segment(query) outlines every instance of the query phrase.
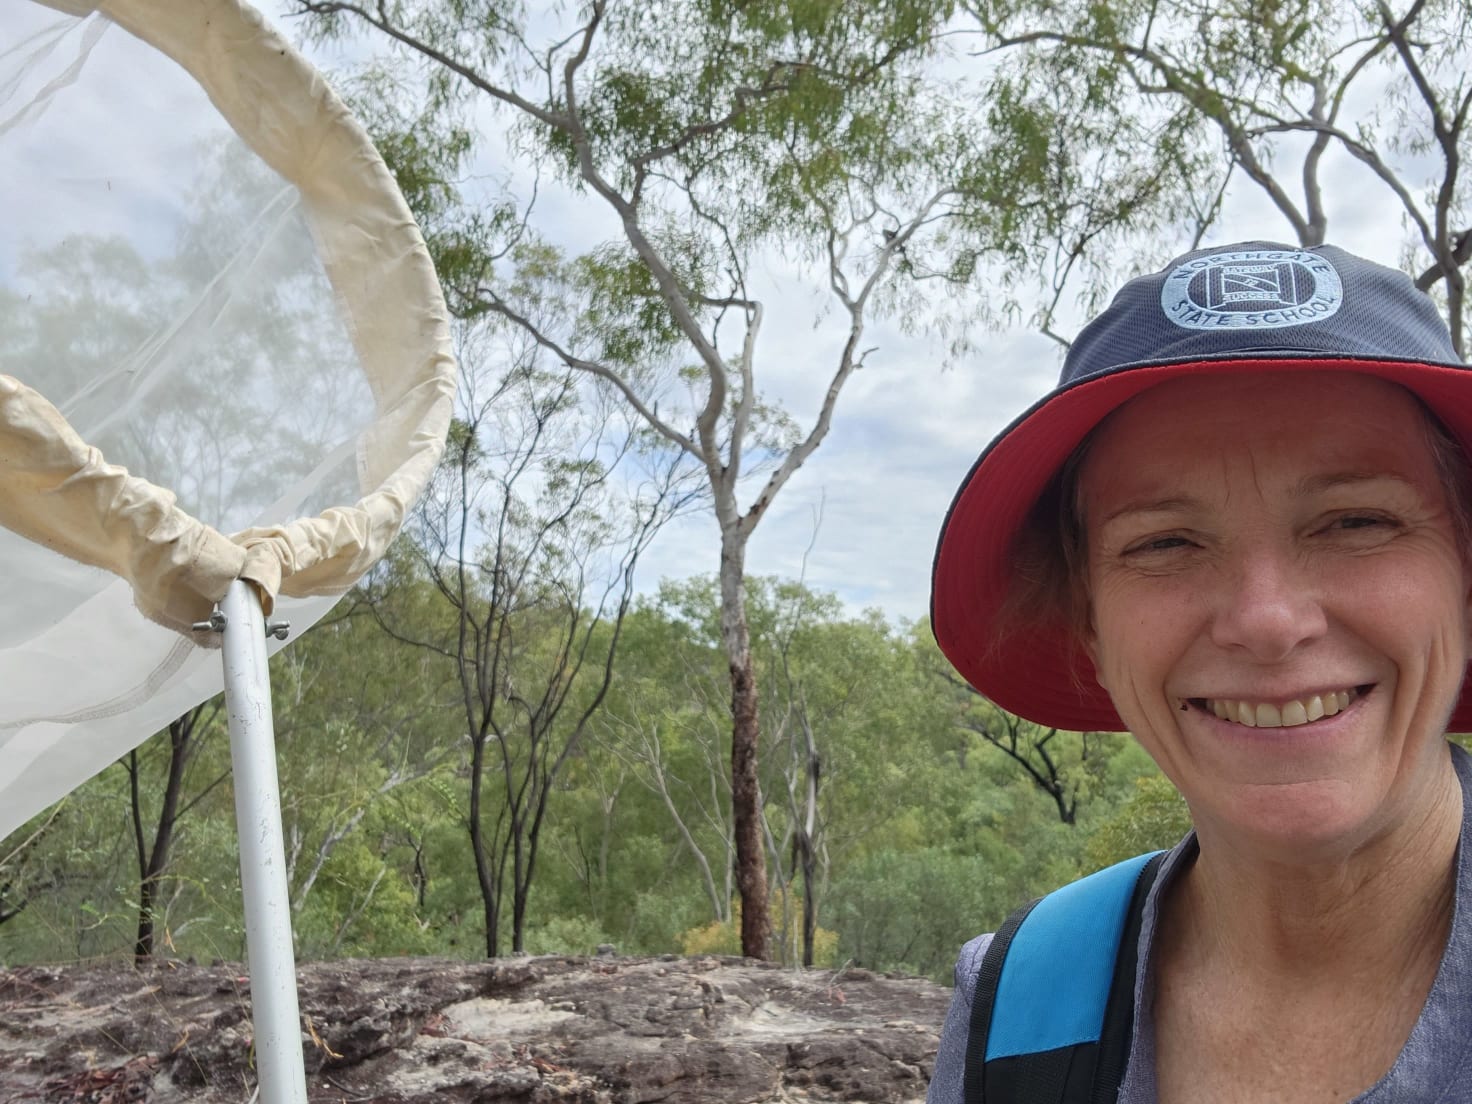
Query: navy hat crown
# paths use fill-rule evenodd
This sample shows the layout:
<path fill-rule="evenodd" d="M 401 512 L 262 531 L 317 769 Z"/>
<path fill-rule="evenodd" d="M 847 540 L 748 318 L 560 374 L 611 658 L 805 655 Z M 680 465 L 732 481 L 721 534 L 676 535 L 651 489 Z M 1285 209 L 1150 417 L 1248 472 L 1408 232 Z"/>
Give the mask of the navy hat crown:
<path fill-rule="evenodd" d="M 1403 273 L 1327 245 L 1308 248 L 1258 241 L 1201 249 L 1182 256 L 1160 271 L 1130 280 L 1075 340 L 1063 365 L 1060 387 L 1145 363 L 1244 358 L 1316 356 L 1374 360 L 1383 359 L 1462 365 L 1436 305 Z"/>

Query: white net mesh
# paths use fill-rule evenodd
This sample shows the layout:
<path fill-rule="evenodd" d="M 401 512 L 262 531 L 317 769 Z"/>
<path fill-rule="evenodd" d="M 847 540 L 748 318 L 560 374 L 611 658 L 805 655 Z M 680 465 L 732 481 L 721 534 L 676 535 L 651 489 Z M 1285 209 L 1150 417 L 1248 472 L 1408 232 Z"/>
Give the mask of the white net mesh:
<path fill-rule="evenodd" d="M 51 424 L 20 397 L 7 407 L 23 476 L 12 485 L 37 494 L 0 519 L 0 545 L 7 576 L 0 644 L 0 837 L 220 686 L 219 658 L 168 627 L 204 614 L 236 572 L 289 595 L 276 608 L 298 630 L 317 619 L 383 550 L 439 455 L 453 385 L 442 306 L 418 235 L 380 161 L 312 71 L 236 0 L 119 0 L 76 15 L 28 0 L 4 0 L 0 16 L 0 266 L 0 371 L 40 393 L 105 461 L 176 495 L 181 515 L 154 499 L 147 527 L 117 481 L 87 482 L 101 458 L 90 457 L 78 476 L 30 473 L 29 458 L 50 445 Z M 126 545 L 162 533 L 183 574 L 127 569 L 145 554 Z M 255 525 L 252 556 L 209 531 L 186 532 L 192 518 L 225 534 Z M 57 554 L 39 541 L 112 571 Z"/>

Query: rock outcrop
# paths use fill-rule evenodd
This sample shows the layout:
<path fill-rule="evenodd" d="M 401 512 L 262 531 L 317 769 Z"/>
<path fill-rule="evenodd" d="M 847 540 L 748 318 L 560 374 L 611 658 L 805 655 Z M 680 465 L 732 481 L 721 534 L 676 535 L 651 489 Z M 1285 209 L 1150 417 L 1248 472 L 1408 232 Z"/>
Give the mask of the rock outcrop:
<path fill-rule="evenodd" d="M 516 958 L 477 963 L 430 959 L 360 960 L 304 964 L 299 972 L 309 1089 L 312 1104 L 551 1104 L 558 1101 L 585 1104 L 750 1104 L 840 1101 L 891 1104 L 922 1102 L 950 992 L 927 981 L 868 973 L 800 971 L 734 958 L 599 958 Z M 249 980 L 237 965 L 207 967 L 165 962 L 145 968 L 24 967 L 0 972 L 0 1104 L 121 1104 L 125 1102 L 246 1104 L 253 1090 Z"/>

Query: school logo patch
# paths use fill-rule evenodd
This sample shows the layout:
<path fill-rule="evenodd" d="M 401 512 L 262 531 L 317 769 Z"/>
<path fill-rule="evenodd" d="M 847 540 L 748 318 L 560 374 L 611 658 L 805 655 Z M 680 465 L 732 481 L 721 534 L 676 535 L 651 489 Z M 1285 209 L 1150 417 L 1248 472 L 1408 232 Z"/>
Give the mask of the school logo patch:
<path fill-rule="evenodd" d="M 1184 329 L 1270 329 L 1314 323 L 1330 317 L 1338 311 L 1343 299 L 1343 283 L 1333 265 L 1320 254 L 1291 250 L 1255 250 L 1214 253 L 1181 264 L 1165 279 L 1160 302 L 1167 318 Z"/>

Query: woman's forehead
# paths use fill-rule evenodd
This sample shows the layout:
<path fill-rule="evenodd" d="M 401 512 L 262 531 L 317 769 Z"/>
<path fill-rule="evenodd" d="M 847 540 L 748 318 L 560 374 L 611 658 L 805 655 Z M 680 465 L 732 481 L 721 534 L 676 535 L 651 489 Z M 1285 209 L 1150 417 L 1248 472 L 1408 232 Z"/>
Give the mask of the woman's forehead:
<path fill-rule="evenodd" d="M 1218 375 L 1178 379 L 1149 390 L 1115 411 L 1097 430 L 1082 466 L 1082 492 L 1117 491 L 1128 485 L 1174 482 L 1194 472 L 1228 471 L 1237 462 L 1291 484 L 1322 474 L 1395 474 L 1407 478 L 1437 480 L 1426 411 L 1406 389 L 1374 377 L 1350 373 L 1270 373 L 1251 377 Z"/>

